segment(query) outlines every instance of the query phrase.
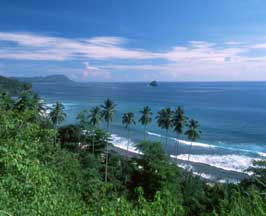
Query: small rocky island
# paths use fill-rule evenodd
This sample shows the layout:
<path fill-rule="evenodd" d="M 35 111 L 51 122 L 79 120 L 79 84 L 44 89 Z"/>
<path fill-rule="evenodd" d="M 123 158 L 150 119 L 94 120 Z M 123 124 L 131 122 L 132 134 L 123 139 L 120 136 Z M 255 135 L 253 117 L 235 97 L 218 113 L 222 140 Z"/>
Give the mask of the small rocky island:
<path fill-rule="evenodd" d="M 155 80 L 151 82 L 150 81 L 149 86 L 155 87 L 158 86 L 157 80 L 156 82 Z"/>

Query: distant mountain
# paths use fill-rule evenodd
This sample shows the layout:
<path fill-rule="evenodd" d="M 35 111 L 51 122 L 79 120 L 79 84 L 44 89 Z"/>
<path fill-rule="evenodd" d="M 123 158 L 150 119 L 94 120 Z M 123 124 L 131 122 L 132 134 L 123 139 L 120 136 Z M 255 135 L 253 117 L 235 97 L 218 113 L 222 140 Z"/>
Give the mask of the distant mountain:
<path fill-rule="evenodd" d="M 52 76 L 36 77 L 16 77 L 16 79 L 19 79 L 17 80 L 33 83 L 71 83 L 75 82 L 73 81 L 66 76 L 64 75 L 50 75 Z"/>
<path fill-rule="evenodd" d="M 9 78 L 2 76 L 0 76 L 0 91 L 5 91 L 12 95 L 16 95 L 20 93 L 23 90 L 27 89 L 31 89 L 31 84 L 23 81 L 20 81 L 14 78 Z"/>

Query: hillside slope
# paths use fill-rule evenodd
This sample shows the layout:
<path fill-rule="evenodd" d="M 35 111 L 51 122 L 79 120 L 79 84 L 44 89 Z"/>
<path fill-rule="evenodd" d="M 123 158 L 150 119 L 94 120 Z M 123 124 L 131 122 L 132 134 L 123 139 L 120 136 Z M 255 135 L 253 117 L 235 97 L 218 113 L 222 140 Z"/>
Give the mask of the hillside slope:
<path fill-rule="evenodd" d="M 41 77 L 43 76 L 35 77 L 16 77 L 16 79 L 27 82 L 34 83 L 71 83 L 75 81 L 70 80 L 67 76 L 63 75 L 50 75 L 52 76 L 47 76 Z"/>
<path fill-rule="evenodd" d="M 31 88 L 31 84 L 30 84 L 26 82 L 17 80 L 18 79 L 3 77 L 5 76 L 0 76 L 0 91 L 5 91 L 12 95 L 15 95 L 22 91 L 22 90 Z"/>

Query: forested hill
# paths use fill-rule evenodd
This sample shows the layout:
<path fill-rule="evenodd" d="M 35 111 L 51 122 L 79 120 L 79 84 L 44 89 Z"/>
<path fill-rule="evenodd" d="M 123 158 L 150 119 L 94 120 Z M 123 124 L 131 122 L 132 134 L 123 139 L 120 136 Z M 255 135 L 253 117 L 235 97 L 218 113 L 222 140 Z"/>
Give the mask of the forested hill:
<path fill-rule="evenodd" d="M 178 161 L 172 161 L 165 149 L 165 143 L 151 141 L 148 137 L 136 144 L 136 149 L 142 153 L 141 157 L 132 157 L 126 152 L 120 155 L 113 148 L 109 131 L 99 128 L 100 123 L 113 127 L 111 119 L 115 114 L 116 104 L 108 98 L 100 105 L 87 110 L 82 110 L 77 116 L 78 124 L 62 125 L 67 116 L 63 104 L 58 101 L 53 105 L 48 115 L 43 115 L 47 110 L 46 106 L 36 93 L 29 91 L 24 91 L 17 98 L 13 98 L 6 94 L 0 94 L 0 216 L 98 216 L 210 216 L 266 216 L 266 160 L 257 160 L 248 170 L 252 175 L 238 184 L 206 182 L 199 176 L 193 174 L 191 168 L 183 169 L 177 166 Z M 127 126 L 126 131 L 134 122 L 134 116 L 130 112 L 123 115 L 122 123 Z M 152 113 L 149 107 L 144 107 L 141 119 L 145 124 L 151 117 Z M 192 119 L 189 124 L 189 134 L 196 135 L 199 123 Z M 172 111 L 167 108 L 159 112 L 160 124 L 166 125 L 166 114 Z M 175 124 L 180 126 L 181 109 L 175 116 Z"/>
<path fill-rule="evenodd" d="M 0 76 L 0 91 L 5 91 L 12 95 L 16 95 L 20 92 L 25 89 L 29 89 L 31 88 L 31 84 L 26 82 L 17 80 L 18 79 L 3 77 L 5 76 Z"/>
<path fill-rule="evenodd" d="M 34 83 L 72 83 L 75 81 L 70 80 L 67 76 L 63 75 L 50 75 L 52 76 L 47 76 L 41 77 L 43 76 L 35 77 L 16 77 L 16 79 L 27 82 Z"/>

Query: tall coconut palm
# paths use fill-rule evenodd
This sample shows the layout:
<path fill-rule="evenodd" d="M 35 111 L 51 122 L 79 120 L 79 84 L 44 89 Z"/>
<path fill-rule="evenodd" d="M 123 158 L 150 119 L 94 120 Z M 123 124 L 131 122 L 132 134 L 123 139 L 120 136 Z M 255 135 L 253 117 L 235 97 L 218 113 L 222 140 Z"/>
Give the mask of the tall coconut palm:
<path fill-rule="evenodd" d="M 83 129 L 87 129 L 89 123 L 88 120 L 88 115 L 89 115 L 87 110 L 82 110 L 82 111 L 78 113 L 76 118 L 79 122 L 80 127 Z"/>
<path fill-rule="evenodd" d="M 94 106 L 96 107 L 91 108 L 89 112 L 89 122 L 92 126 L 97 128 L 98 126 L 99 128 L 99 123 L 100 125 L 102 115 L 101 110 L 99 106 Z"/>
<path fill-rule="evenodd" d="M 188 129 L 185 133 L 186 136 L 187 134 L 189 141 L 190 139 L 191 143 L 189 150 L 188 157 L 188 162 L 190 159 L 191 151 L 193 142 L 194 142 L 198 139 L 199 139 L 201 132 L 199 129 L 200 126 L 199 125 L 198 121 L 197 121 L 193 119 L 191 119 L 188 124 Z"/>
<path fill-rule="evenodd" d="M 102 110 L 103 109 L 101 114 L 105 122 L 106 122 L 107 132 L 109 132 L 110 122 L 112 121 L 114 113 L 115 113 L 116 104 L 110 99 L 109 98 L 105 100 L 103 105 L 101 105 Z M 107 182 L 108 172 L 108 143 L 107 141 L 106 148 L 106 156 L 105 173 L 105 182 Z"/>
<path fill-rule="evenodd" d="M 46 110 L 47 112 L 48 108 L 45 104 L 43 100 L 40 98 L 38 94 L 34 93 L 33 94 L 32 98 L 33 102 L 34 106 L 35 104 L 35 108 L 38 112 L 39 113 L 37 114 L 46 115 Z"/>
<path fill-rule="evenodd" d="M 81 111 L 77 114 L 76 119 L 77 120 L 79 121 L 79 127 L 81 128 L 81 132 L 80 130 L 78 135 L 79 139 L 79 142 L 83 142 L 85 141 L 85 137 L 80 135 L 85 135 L 82 133 L 87 133 L 88 125 L 89 127 L 88 118 L 88 111 L 85 109 Z M 82 139 L 82 140 L 80 139 L 81 137 Z"/>
<path fill-rule="evenodd" d="M 101 112 L 100 107 L 96 106 L 92 108 L 91 107 L 90 112 L 88 118 L 89 116 L 89 122 L 91 126 L 92 124 L 93 128 L 93 132 L 92 130 L 93 134 L 91 135 L 93 135 L 92 144 L 92 149 L 93 155 L 95 151 L 94 148 L 95 150 L 94 144 L 95 128 L 98 128 L 101 120 Z"/>
<path fill-rule="evenodd" d="M 174 111 L 172 120 L 172 124 L 174 131 L 177 135 L 176 144 L 175 153 L 176 157 L 178 155 L 179 141 L 179 137 L 183 132 L 183 130 L 185 126 L 187 121 L 187 117 L 185 115 L 184 109 L 182 107 L 178 106 L 175 111 Z"/>
<path fill-rule="evenodd" d="M 49 112 L 49 117 L 51 120 L 55 128 L 58 128 L 59 124 L 63 122 L 66 117 L 66 113 L 64 111 L 64 105 L 61 103 L 57 101 L 56 104 L 54 104 L 52 109 L 50 113 Z M 55 133 L 54 143 L 56 143 L 56 139 L 57 135 Z"/>
<path fill-rule="evenodd" d="M 141 115 L 141 116 L 139 120 L 139 121 L 144 127 L 144 140 L 146 140 L 146 133 L 147 125 L 151 123 L 152 119 L 152 114 L 151 110 L 149 106 L 145 106 L 143 109 L 143 110 L 140 111 Z"/>
<path fill-rule="evenodd" d="M 54 126 L 57 128 L 61 122 L 62 123 L 65 119 L 66 117 L 66 113 L 64 111 L 64 105 L 58 101 L 57 100 L 56 104 L 54 104 L 52 109 L 50 113 L 49 112 L 49 116 Z"/>
<path fill-rule="evenodd" d="M 113 119 L 114 114 L 116 110 L 115 111 L 116 105 L 112 100 L 108 98 L 108 99 L 105 100 L 103 105 L 101 105 L 102 111 L 101 113 L 103 118 L 106 123 L 107 132 L 109 132 L 110 123 Z"/>
<path fill-rule="evenodd" d="M 167 150 L 168 134 L 169 128 L 171 127 L 172 117 L 173 112 L 172 112 L 170 108 L 167 108 L 163 109 L 158 112 L 158 116 L 156 117 L 158 125 L 160 128 L 165 129 L 165 139 L 166 137 L 165 142 L 166 148 Z"/>
<path fill-rule="evenodd" d="M 160 134 L 160 142 L 162 142 L 162 131 L 164 127 L 163 121 L 163 117 L 164 109 L 162 109 L 156 114 L 158 115 L 154 118 L 157 120 L 157 124 L 161 131 Z"/>
<path fill-rule="evenodd" d="M 135 125 L 134 114 L 135 113 L 129 112 L 128 113 L 124 113 L 123 117 L 122 118 L 122 123 L 128 131 L 128 136 L 127 151 L 127 155 L 128 153 L 129 148 L 130 132 L 130 127 L 131 125 Z"/>

